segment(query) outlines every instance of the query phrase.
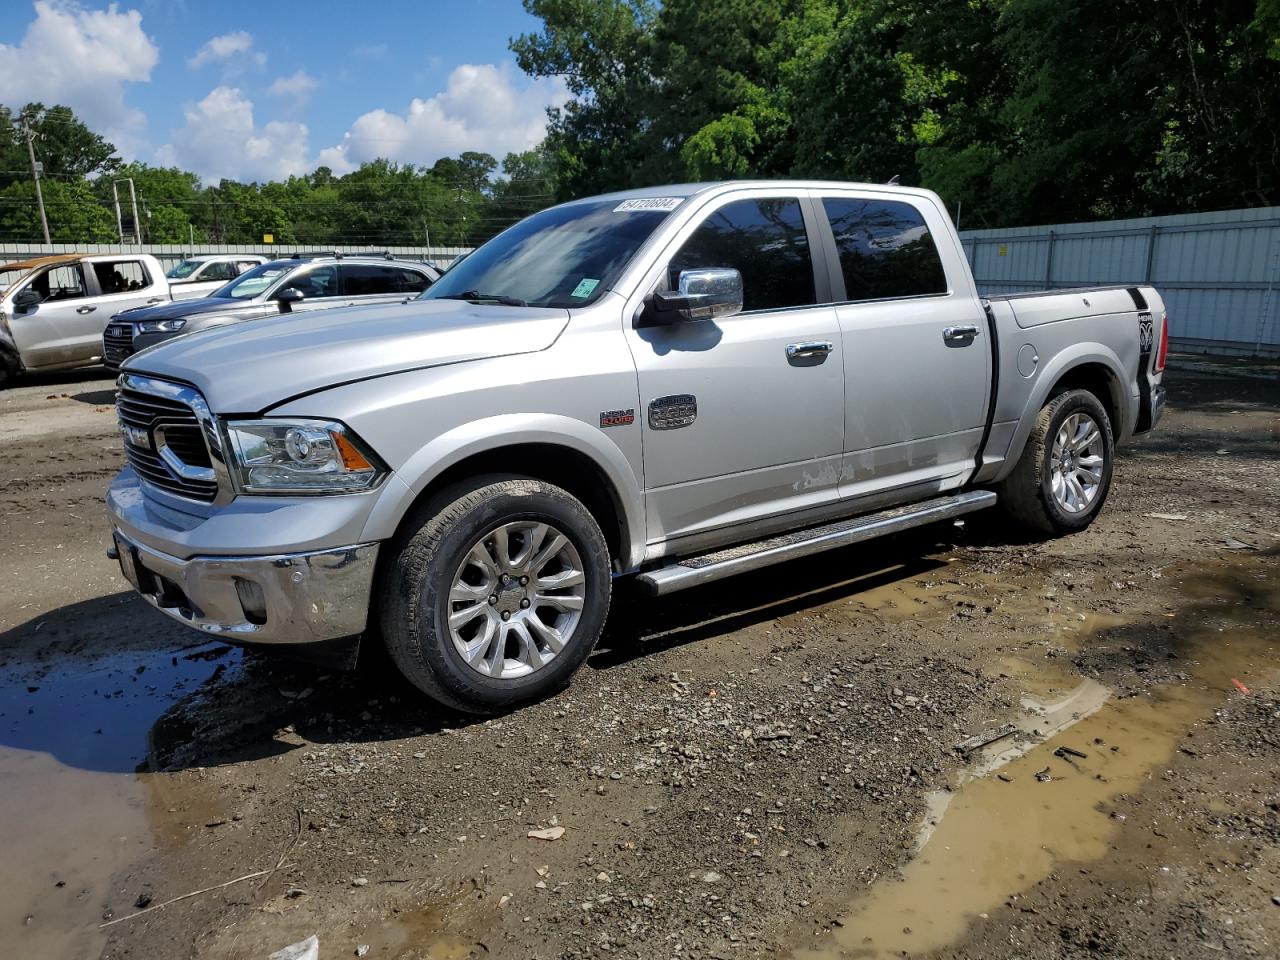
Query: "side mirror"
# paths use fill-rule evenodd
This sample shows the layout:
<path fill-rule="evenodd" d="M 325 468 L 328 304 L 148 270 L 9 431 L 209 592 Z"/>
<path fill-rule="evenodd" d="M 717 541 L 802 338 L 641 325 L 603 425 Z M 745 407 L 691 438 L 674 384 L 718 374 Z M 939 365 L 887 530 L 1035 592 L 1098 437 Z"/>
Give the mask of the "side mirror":
<path fill-rule="evenodd" d="M 653 295 L 650 309 L 645 311 L 649 324 L 660 325 L 725 317 L 740 313 L 743 307 L 743 288 L 741 275 L 736 268 L 701 268 L 680 272 L 677 291 L 660 291 Z"/>
<path fill-rule="evenodd" d="M 295 287 L 288 287 L 276 294 L 275 298 L 281 305 L 282 312 L 289 312 L 294 304 L 305 300 L 305 294 L 299 289 Z"/>
<path fill-rule="evenodd" d="M 15 309 L 24 311 L 24 312 L 36 306 L 41 302 L 41 298 L 38 292 L 30 289 L 26 289 L 15 295 L 12 302 Z"/>

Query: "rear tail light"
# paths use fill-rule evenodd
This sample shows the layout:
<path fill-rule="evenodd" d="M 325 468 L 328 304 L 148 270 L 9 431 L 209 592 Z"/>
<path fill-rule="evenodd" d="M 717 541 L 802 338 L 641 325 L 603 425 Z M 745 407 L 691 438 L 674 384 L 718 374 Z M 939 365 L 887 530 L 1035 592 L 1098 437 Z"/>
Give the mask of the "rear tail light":
<path fill-rule="evenodd" d="M 1155 361 L 1154 368 L 1154 372 L 1161 373 L 1165 368 L 1169 344 L 1169 320 L 1167 312 L 1162 313 L 1160 342 Z"/>

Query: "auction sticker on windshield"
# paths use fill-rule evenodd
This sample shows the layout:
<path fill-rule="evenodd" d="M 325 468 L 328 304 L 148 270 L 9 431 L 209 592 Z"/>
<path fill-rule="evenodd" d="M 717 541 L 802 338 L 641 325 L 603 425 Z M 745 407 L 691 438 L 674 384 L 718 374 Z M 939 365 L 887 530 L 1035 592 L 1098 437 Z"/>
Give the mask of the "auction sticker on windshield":
<path fill-rule="evenodd" d="M 683 198 L 675 197 L 633 198 L 622 202 L 614 208 L 614 212 L 665 210 L 673 210 L 682 202 Z"/>
<path fill-rule="evenodd" d="M 583 278 L 570 295 L 575 298 L 584 298 L 590 296 L 598 284 L 600 280 L 591 278 Z"/>

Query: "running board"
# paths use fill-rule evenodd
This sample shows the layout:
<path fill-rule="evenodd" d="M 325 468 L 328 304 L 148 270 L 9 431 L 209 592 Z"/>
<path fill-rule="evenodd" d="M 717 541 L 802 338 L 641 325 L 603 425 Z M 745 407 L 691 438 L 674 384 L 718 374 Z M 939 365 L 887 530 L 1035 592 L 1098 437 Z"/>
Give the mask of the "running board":
<path fill-rule="evenodd" d="M 711 553 L 685 558 L 676 563 L 641 573 L 637 579 L 654 595 L 663 595 L 756 569 L 956 517 L 993 506 L 998 497 L 991 491 L 973 491 L 933 499 L 737 546 Z"/>

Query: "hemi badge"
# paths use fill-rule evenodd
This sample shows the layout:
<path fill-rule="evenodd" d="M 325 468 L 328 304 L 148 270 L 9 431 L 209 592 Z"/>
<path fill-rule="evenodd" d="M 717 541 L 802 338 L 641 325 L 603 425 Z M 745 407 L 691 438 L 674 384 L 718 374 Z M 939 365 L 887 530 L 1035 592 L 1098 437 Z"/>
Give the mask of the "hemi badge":
<path fill-rule="evenodd" d="M 616 426 L 629 425 L 633 424 L 635 420 L 634 409 L 605 411 L 600 413 L 600 427 L 603 428 Z"/>

